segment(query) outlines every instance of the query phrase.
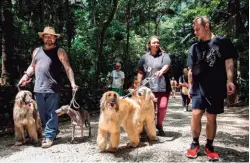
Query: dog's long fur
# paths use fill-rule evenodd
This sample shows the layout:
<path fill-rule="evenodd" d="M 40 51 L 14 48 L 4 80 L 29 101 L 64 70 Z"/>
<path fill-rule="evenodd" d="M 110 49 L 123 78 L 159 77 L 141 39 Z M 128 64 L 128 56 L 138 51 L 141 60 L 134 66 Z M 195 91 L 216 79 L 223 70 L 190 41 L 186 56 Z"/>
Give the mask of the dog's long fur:
<path fill-rule="evenodd" d="M 85 110 L 82 110 L 78 111 L 74 110 L 68 105 L 64 105 L 57 109 L 56 112 L 57 113 L 59 117 L 60 116 L 64 114 L 68 114 L 69 115 L 71 119 L 72 129 L 72 142 L 74 141 L 75 133 L 75 126 L 80 126 L 81 130 L 81 135 L 82 139 L 84 137 L 83 132 L 83 127 L 85 123 L 85 126 L 89 128 L 89 137 L 91 136 L 91 132 L 90 117 L 89 113 Z"/>
<path fill-rule="evenodd" d="M 99 124 L 97 140 L 97 144 L 102 151 L 114 152 L 116 151 L 120 141 L 120 126 L 122 125 L 124 129 L 127 133 L 130 139 L 129 147 L 130 146 L 134 147 L 138 146 L 139 142 L 139 134 L 136 127 L 135 123 L 137 122 L 135 117 L 134 114 L 137 109 L 139 109 L 139 105 L 133 100 L 128 98 L 123 99 L 119 97 L 118 93 L 111 91 L 107 91 L 109 92 L 104 93 L 100 101 L 100 109 L 101 111 L 99 120 Z M 108 134 L 109 132 L 110 136 L 109 148 L 106 151 L 107 141 L 107 132 Z"/>
<path fill-rule="evenodd" d="M 17 95 L 16 95 L 14 107 L 13 112 L 14 125 L 15 131 L 15 135 L 16 145 L 21 145 L 25 143 L 25 133 L 27 130 L 28 135 L 32 138 L 35 143 L 37 143 L 39 138 L 42 136 L 42 125 L 36 103 L 32 98 L 32 93 L 29 91 L 22 90 L 24 91 L 19 91 Z"/>
<path fill-rule="evenodd" d="M 140 108 L 141 109 L 136 110 L 136 113 L 134 114 L 138 115 L 138 122 L 139 120 L 138 127 L 139 133 L 141 133 L 143 129 L 143 127 L 145 127 L 148 137 L 151 140 L 158 140 L 157 136 L 156 135 L 155 118 L 154 102 L 158 101 L 157 100 L 154 95 L 152 91 L 148 88 L 144 86 L 143 86 L 140 88 L 133 94 L 132 99 L 133 99 L 139 104 Z M 131 89 L 130 89 L 129 91 L 135 91 Z"/>

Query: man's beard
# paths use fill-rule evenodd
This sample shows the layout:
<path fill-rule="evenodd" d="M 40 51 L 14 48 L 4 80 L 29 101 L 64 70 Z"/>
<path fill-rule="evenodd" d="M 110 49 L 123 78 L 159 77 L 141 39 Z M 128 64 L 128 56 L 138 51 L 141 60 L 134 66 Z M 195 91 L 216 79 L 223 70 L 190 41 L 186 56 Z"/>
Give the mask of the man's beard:
<path fill-rule="evenodd" d="M 51 46 L 55 44 L 56 43 L 54 43 L 51 41 L 46 41 L 44 44 L 48 46 Z"/>

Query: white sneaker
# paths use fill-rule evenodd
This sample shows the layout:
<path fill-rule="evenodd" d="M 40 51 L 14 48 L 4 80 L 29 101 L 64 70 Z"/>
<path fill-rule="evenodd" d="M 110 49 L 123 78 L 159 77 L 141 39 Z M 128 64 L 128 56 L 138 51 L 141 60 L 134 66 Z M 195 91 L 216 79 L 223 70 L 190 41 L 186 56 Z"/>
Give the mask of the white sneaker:
<path fill-rule="evenodd" d="M 183 111 L 186 112 L 187 111 L 186 107 L 183 107 Z"/>

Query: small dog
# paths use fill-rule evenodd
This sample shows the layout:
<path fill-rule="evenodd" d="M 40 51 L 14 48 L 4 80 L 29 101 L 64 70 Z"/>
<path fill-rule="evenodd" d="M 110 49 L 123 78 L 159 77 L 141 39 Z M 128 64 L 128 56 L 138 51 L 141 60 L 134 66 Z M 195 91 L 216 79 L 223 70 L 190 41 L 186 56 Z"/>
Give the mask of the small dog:
<path fill-rule="evenodd" d="M 32 98 L 32 94 L 30 91 L 22 90 L 21 92 L 20 90 L 16 96 L 13 110 L 13 114 L 15 133 L 15 145 L 21 145 L 25 143 L 25 133 L 27 132 L 28 134 L 32 139 L 35 143 L 38 143 L 38 138 L 42 138 L 42 125 L 36 103 Z"/>
<path fill-rule="evenodd" d="M 55 112 L 60 116 L 64 114 L 65 114 L 69 115 L 71 119 L 72 129 L 72 137 L 71 142 L 75 141 L 74 140 L 75 134 L 75 126 L 80 126 L 81 130 L 81 135 L 82 139 L 84 137 L 83 132 L 83 126 L 85 123 L 85 126 L 89 128 L 89 137 L 91 136 L 91 132 L 90 117 L 89 113 L 85 110 L 84 109 L 82 110 L 77 111 L 72 109 L 69 105 L 65 105 L 63 106 L 62 106 L 58 109 Z"/>
<path fill-rule="evenodd" d="M 136 127 L 135 123 L 137 123 L 136 118 L 138 117 L 134 117 L 135 110 L 139 109 L 139 105 L 133 100 L 128 98 L 123 99 L 119 97 L 118 93 L 111 91 L 107 91 L 109 92 L 104 93 L 100 101 L 100 115 L 98 129 L 97 144 L 102 151 L 112 152 L 116 152 L 118 146 L 120 141 L 120 126 L 122 125 L 130 140 L 129 146 L 133 147 L 137 147 L 139 143 L 139 134 Z M 107 133 L 111 134 L 110 135 L 109 147 L 107 150 Z"/>
<path fill-rule="evenodd" d="M 150 88 L 143 86 L 138 89 L 135 93 L 133 89 L 129 89 L 130 92 L 134 92 L 132 98 L 133 99 L 139 104 L 140 108 L 141 109 L 137 110 L 135 114 L 138 115 L 139 119 L 138 127 L 139 133 L 141 133 L 143 129 L 144 126 L 145 128 L 149 139 L 154 141 L 158 139 L 156 135 L 155 119 L 155 115 L 154 102 L 157 102 L 157 100 L 154 95 Z"/>

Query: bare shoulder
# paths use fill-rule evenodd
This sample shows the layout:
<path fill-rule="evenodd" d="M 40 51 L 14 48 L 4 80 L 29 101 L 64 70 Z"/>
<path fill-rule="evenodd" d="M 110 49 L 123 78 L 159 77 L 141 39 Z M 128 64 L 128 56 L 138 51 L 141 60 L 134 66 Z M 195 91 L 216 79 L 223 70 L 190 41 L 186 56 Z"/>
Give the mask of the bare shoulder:
<path fill-rule="evenodd" d="M 67 59 L 68 57 L 67 58 L 67 53 L 64 49 L 60 48 L 58 48 L 58 56 L 61 61 Z"/>

